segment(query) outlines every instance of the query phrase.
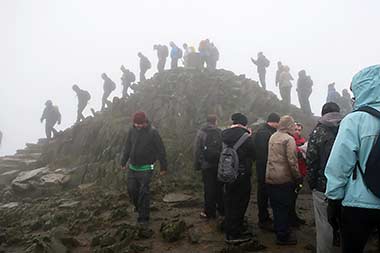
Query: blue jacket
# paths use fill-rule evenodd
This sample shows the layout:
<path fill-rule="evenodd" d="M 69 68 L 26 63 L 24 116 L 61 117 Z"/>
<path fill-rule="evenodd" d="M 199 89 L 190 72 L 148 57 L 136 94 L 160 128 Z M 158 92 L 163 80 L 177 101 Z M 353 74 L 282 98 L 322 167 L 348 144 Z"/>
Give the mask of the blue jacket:
<path fill-rule="evenodd" d="M 326 197 L 330 199 L 343 199 L 342 205 L 345 206 L 374 209 L 380 209 L 380 199 L 370 192 L 365 186 L 360 173 L 358 171 L 356 180 L 353 180 L 352 174 L 358 159 L 361 166 L 365 171 L 365 165 L 373 145 L 380 132 L 380 120 L 365 112 L 355 112 L 347 115 L 340 124 L 340 128 L 325 169 L 325 173 L 327 181 Z M 376 65 L 364 69 L 354 76 L 352 82 L 352 89 L 355 99 L 354 110 L 366 105 L 374 108 L 380 111 L 380 65 Z"/>

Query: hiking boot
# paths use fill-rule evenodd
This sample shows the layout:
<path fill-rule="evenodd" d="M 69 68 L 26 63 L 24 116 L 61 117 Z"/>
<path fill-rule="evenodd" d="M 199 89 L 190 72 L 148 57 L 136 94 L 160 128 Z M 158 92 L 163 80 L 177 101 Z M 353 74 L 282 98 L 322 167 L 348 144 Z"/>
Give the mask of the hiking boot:
<path fill-rule="evenodd" d="M 276 243 L 278 245 L 296 245 L 297 243 L 297 239 L 295 235 L 296 234 L 290 233 L 287 237 L 283 238 L 277 238 Z"/>
<path fill-rule="evenodd" d="M 273 223 L 271 219 L 267 219 L 266 221 L 260 222 L 258 224 L 259 228 L 263 230 L 269 231 L 270 232 L 274 232 L 274 230 Z"/>
<path fill-rule="evenodd" d="M 250 241 L 251 240 L 251 236 L 246 235 L 242 235 L 236 236 L 226 235 L 225 242 L 228 244 L 238 244 Z"/>

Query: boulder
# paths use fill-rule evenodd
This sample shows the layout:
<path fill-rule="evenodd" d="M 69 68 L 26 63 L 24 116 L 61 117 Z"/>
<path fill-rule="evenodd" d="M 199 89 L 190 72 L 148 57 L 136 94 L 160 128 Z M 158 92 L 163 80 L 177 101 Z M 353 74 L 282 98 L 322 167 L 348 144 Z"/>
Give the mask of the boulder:
<path fill-rule="evenodd" d="M 47 167 L 44 167 L 36 169 L 29 171 L 24 171 L 19 174 L 12 182 L 12 184 L 15 184 L 24 183 L 29 180 L 32 179 L 37 176 L 47 173 L 49 170 L 49 168 Z"/>

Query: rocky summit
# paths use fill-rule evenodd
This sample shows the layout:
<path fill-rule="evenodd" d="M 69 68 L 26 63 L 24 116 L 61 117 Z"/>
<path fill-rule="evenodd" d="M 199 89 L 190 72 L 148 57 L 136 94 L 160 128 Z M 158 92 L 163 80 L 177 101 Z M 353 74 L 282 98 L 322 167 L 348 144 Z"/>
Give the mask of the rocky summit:
<path fill-rule="evenodd" d="M 192 167 L 192 145 L 197 129 L 203 124 L 207 114 L 212 113 L 218 115 L 220 126 L 228 127 L 231 113 L 239 111 L 247 115 L 253 128 L 258 122 L 264 121 L 269 113 L 289 114 L 305 125 L 306 130 L 311 130 L 316 120 L 307 116 L 295 106 L 288 107 L 273 94 L 260 88 L 257 82 L 224 70 L 206 71 L 179 68 L 175 70 L 165 71 L 144 82 L 134 84 L 130 96 L 124 100 L 115 98 L 111 107 L 62 132 L 52 141 L 40 140 L 35 144 L 29 144 L 14 155 L 0 158 L 0 252 L 172 252 L 283 252 L 283 248 L 275 247 L 273 234 L 261 230 L 255 225 L 249 227 L 258 239 L 237 247 L 225 246 L 220 220 L 206 221 L 198 217 L 202 206 L 202 186 L 200 176 Z M 169 173 L 164 177 L 154 177 L 152 185 L 152 220 L 150 226 L 142 227 L 135 224 L 136 214 L 126 192 L 126 171 L 121 170 L 119 163 L 120 155 L 128 133 L 133 112 L 146 111 L 153 126 L 159 129 L 168 153 Z M 309 194 L 301 193 L 298 204 L 302 215 L 310 226 L 301 227 L 299 233 L 300 243 L 293 248 L 289 247 L 289 252 L 313 252 L 314 231 L 311 198 Z M 255 199 L 256 194 L 253 190 L 250 206 L 247 212 L 248 224 L 256 224 L 257 213 Z"/>

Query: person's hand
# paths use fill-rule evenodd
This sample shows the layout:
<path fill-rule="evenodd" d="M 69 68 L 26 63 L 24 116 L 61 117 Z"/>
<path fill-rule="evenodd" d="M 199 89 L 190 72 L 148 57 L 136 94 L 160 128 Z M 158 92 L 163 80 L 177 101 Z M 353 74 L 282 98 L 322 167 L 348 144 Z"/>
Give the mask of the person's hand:
<path fill-rule="evenodd" d="M 161 176 L 165 176 L 167 173 L 167 171 L 166 170 L 162 170 L 161 168 L 159 175 Z"/>
<path fill-rule="evenodd" d="M 333 229 L 337 231 L 339 229 L 341 222 L 341 206 L 342 200 L 336 200 L 328 199 L 327 213 L 328 219 L 329 224 L 331 225 Z"/>

